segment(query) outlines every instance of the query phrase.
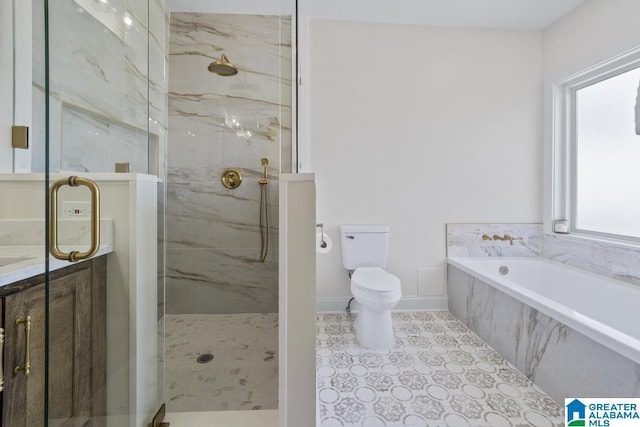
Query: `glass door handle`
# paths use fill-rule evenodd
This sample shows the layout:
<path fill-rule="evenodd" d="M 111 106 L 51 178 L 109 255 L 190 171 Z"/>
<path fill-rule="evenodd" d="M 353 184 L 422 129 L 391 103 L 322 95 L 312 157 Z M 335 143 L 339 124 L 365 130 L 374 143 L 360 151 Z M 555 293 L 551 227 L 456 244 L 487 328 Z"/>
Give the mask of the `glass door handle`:
<path fill-rule="evenodd" d="M 57 259 L 75 262 L 89 258 L 96 254 L 100 245 L 100 194 L 98 185 L 92 180 L 75 176 L 72 176 L 67 179 L 61 179 L 53 183 L 50 190 L 49 235 L 49 252 Z M 58 191 L 63 185 L 68 185 L 72 187 L 85 186 L 89 188 L 91 195 L 91 246 L 86 252 L 72 251 L 65 253 L 59 249 L 58 238 Z"/>

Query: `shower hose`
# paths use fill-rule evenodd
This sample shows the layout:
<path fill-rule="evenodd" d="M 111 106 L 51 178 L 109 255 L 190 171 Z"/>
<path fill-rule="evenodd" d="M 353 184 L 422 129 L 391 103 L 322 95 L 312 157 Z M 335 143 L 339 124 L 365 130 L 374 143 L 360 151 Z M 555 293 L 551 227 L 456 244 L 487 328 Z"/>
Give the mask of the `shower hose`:
<path fill-rule="evenodd" d="M 268 186 L 266 182 L 260 182 L 260 215 L 259 222 L 261 245 L 261 250 L 259 262 L 264 262 L 267 256 L 269 240 L 269 221 Z"/>
<path fill-rule="evenodd" d="M 261 249 L 259 262 L 263 263 L 266 259 L 268 251 L 269 239 L 269 218 L 268 183 L 268 169 L 269 161 L 266 157 L 261 159 L 261 164 L 263 167 L 263 178 L 258 181 L 260 186 L 260 205 L 259 222 L 261 245 Z"/>

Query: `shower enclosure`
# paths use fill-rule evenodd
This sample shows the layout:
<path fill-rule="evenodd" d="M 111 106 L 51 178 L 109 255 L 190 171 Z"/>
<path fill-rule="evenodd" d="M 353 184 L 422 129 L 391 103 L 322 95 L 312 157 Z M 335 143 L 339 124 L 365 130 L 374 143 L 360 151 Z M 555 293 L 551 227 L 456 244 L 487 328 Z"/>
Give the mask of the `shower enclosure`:
<path fill-rule="evenodd" d="M 24 254 L 2 264 L 0 293 L 3 327 L 7 333 L 2 351 L 4 380 L 0 424 L 4 426 L 77 425 L 112 426 L 146 426 L 165 399 L 163 376 L 164 251 L 163 247 L 167 106 L 165 67 L 167 27 L 164 0 L 8 0 L 0 6 L 1 36 L 0 86 L 11 88 L 0 101 L 10 105 L 10 114 L 2 114 L 3 131 L 0 146 L 0 251 Z M 6 137 L 6 116 L 22 137 L 22 144 L 16 145 Z M 80 260 L 83 251 L 91 259 Z"/>
<path fill-rule="evenodd" d="M 13 263 L 40 261 L 15 283 L 0 283 L 6 359 L 17 364 L 7 373 L 0 411 L 3 425 L 47 425 L 146 426 L 164 402 L 170 411 L 254 410 L 278 408 L 278 175 L 292 170 L 292 12 L 280 0 L 260 11 L 170 11 L 171 0 L 8 0 L 0 6 L 1 55 L 13 63 L 0 62 L 1 90 L 11 92 L 10 102 L 0 98 L 1 112 L 12 111 L 12 120 L 4 120 L 29 137 L 29 147 L 0 146 L 0 280 Z M 48 257 L 51 239 L 62 238 L 61 249 L 81 252 L 100 235 L 99 259 L 74 263 Z M 229 189 L 222 184 L 222 172 L 235 169 L 238 181 Z M 38 254 L 30 258 L 4 256 L 27 247 Z M 59 281 L 65 271 L 82 275 L 83 280 Z M 78 181 L 98 190 L 99 196 L 74 187 Z M 21 406 L 25 402 L 24 422 L 13 421 Z M 13 55 L 5 51 L 7 38 L 13 39 Z M 52 185 L 60 191 L 48 194 Z"/>
<path fill-rule="evenodd" d="M 172 11 L 170 15 L 169 48 L 169 102 L 168 179 L 166 233 L 166 396 L 169 411 L 197 411 L 278 409 L 278 177 L 281 172 L 291 172 L 292 162 L 291 17 L 275 15 L 230 14 Z"/>

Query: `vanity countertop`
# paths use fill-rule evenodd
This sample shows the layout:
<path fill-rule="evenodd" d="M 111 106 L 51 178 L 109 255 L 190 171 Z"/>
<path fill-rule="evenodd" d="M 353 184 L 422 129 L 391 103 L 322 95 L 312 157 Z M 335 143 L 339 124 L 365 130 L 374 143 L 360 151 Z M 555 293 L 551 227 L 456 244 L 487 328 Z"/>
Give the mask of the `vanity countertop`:
<path fill-rule="evenodd" d="M 45 273 L 45 224 L 43 219 L 0 219 L 0 279 L 0 287 Z M 60 248 L 64 253 L 72 250 L 87 251 L 91 229 L 89 220 L 81 219 L 59 219 L 58 226 Z M 102 218 L 100 222 L 100 247 L 95 257 L 113 252 L 113 220 L 109 218 Z M 75 264 L 67 261 L 58 260 L 49 255 L 49 271 L 57 270 Z"/>
<path fill-rule="evenodd" d="M 33 246 L 0 246 L 0 287 L 45 273 L 45 264 L 44 247 L 39 245 Z M 59 260 L 49 256 L 49 267 L 50 271 L 57 270 L 75 264 L 71 262 Z M 113 252 L 113 247 L 109 244 L 101 245 L 97 253 L 93 258 Z M 76 250 L 86 250 L 86 248 L 70 247 L 65 247 L 64 245 L 59 248 L 63 251 Z"/>

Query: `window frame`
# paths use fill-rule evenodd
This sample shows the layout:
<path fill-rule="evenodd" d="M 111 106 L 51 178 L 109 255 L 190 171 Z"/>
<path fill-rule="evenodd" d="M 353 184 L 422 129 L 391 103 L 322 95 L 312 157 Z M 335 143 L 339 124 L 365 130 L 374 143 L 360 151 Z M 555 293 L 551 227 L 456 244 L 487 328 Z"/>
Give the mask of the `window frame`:
<path fill-rule="evenodd" d="M 568 225 L 568 234 L 605 241 L 624 242 L 640 246 L 640 237 L 614 234 L 576 228 L 576 206 L 577 202 L 576 185 L 577 173 L 576 142 L 576 92 L 581 89 L 634 69 L 640 67 L 640 46 L 624 53 L 599 62 L 583 66 L 577 71 L 547 79 L 545 86 L 545 103 L 547 110 L 545 117 L 545 126 L 547 138 L 545 146 L 545 163 L 544 178 L 545 182 L 544 219 L 544 231 L 553 234 L 567 234 L 554 231 L 554 224 L 559 221 L 566 221 Z"/>

